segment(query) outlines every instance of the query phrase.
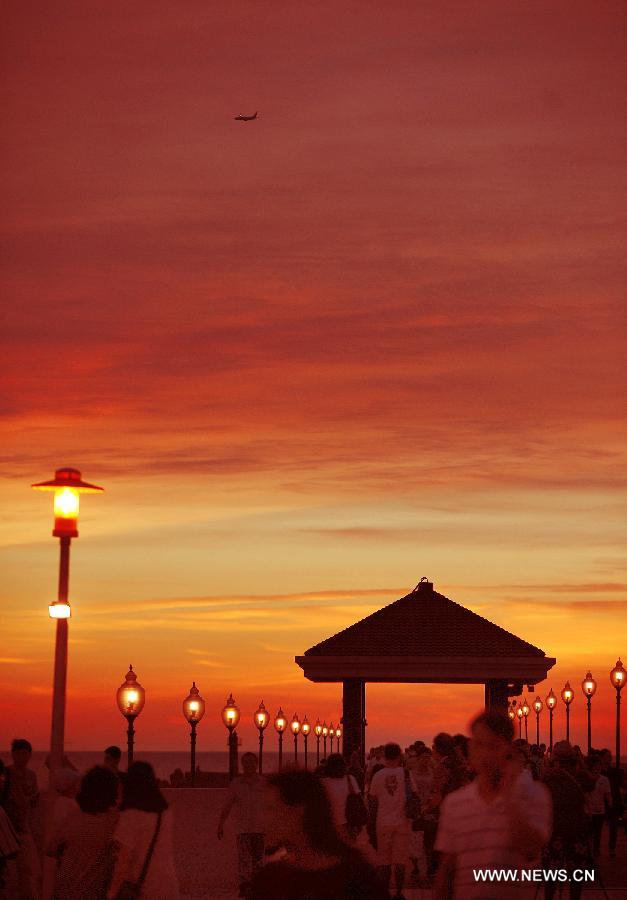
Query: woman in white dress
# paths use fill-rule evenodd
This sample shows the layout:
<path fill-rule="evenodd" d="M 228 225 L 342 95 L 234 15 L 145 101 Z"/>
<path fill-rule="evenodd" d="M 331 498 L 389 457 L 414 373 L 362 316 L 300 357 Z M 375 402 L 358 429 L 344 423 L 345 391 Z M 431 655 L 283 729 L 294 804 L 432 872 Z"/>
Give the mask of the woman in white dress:
<path fill-rule="evenodd" d="M 138 761 L 131 765 L 124 781 L 119 819 L 113 838 L 117 849 L 117 858 L 113 877 L 107 900 L 114 900 L 125 881 L 135 884 L 139 882 L 147 860 L 148 864 L 140 895 L 143 900 L 179 900 L 179 889 L 174 860 L 172 813 L 159 787 L 152 767 L 149 763 Z"/>

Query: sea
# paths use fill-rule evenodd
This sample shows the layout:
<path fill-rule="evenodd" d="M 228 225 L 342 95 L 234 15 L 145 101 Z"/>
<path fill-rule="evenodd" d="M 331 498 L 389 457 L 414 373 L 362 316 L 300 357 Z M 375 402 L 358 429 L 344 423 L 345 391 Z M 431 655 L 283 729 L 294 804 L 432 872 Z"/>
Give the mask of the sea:
<path fill-rule="evenodd" d="M 145 750 L 135 747 L 134 759 L 147 761 L 152 765 L 158 778 L 169 782 L 170 776 L 177 768 L 185 772 L 190 772 L 190 751 Z M 228 751 L 196 751 L 196 764 L 204 772 L 228 772 Z M 84 750 L 70 750 L 67 755 L 71 762 L 81 773 L 103 762 L 102 751 Z M 48 783 L 48 770 L 45 764 L 49 751 L 34 750 L 31 760 L 31 767 L 36 773 L 40 789 L 45 790 Z M 278 770 L 278 753 L 264 750 L 263 757 L 263 772 L 267 774 Z M 0 757 L 6 765 L 11 762 L 10 753 L 4 751 Z M 121 746 L 123 753 L 121 768 L 126 769 L 126 748 Z M 309 762 L 315 764 L 315 748 L 313 758 L 310 747 Z M 294 757 L 285 751 L 284 763 Z M 244 750 L 240 747 L 240 755 Z"/>

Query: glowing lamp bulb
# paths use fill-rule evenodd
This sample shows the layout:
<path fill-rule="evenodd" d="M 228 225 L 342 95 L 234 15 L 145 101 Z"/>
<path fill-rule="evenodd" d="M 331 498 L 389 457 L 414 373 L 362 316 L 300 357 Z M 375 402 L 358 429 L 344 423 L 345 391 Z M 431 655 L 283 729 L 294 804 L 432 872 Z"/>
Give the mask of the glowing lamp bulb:
<path fill-rule="evenodd" d="M 79 513 L 79 494 L 77 490 L 69 487 L 65 487 L 55 491 L 54 502 L 54 512 L 56 517 L 65 518 L 77 518 Z"/>
<path fill-rule="evenodd" d="M 619 658 L 615 666 L 610 673 L 610 680 L 613 687 L 619 692 L 624 686 L 627 674 L 620 658 Z"/>
<path fill-rule="evenodd" d="M 201 697 L 194 681 L 189 694 L 183 702 L 183 715 L 190 724 L 197 724 L 203 718 L 205 711 L 205 700 Z"/>
<path fill-rule="evenodd" d="M 67 619 L 71 617 L 71 609 L 69 603 L 60 602 L 56 602 L 49 605 L 49 616 L 54 619 Z"/>
<path fill-rule="evenodd" d="M 127 718 L 134 719 L 142 712 L 145 701 L 145 689 L 138 683 L 136 674 L 130 665 L 125 682 L 121 685 L 116 694 L 116 700 L 121 714 Z"/>
<path fill-rule="evenodd" d="M 574 693 L 571 687 L 569 682 L 567 681 L 561 693 L 562 700 L 568 707 L 574 698 Z"/>

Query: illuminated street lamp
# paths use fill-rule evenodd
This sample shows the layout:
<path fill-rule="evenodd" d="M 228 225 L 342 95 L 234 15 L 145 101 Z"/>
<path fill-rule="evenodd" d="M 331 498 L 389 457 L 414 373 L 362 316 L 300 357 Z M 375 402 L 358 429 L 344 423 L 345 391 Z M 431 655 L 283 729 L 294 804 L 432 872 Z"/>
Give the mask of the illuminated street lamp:
<path fill-rule="evenodd" d="M 238 742 L 236 730 L 240 717 L 240 710 L 230 693 L 225 705 L 222 710 L 222 716 L 223 722 L 229 733 L 228 741 L 229 753 L 229 781 L 236 777 L 238 770 Z"/>
<path fill-rule="evenodd" d="M 527 701 L 526 697 L 525 697 L 522 704 L 521 708 L 524 719 L 525 727 L 525 739 L 528 743 L 528 717 L 530 712 L 530 708 Z"/>
<path fill-rule="evenodd" d="M 295 712 L 293 718 L 290 724 L 290 727 L 294 737 L 294 762 L 296 766 L 298 763 L 298 735 L 300 731 L 301 725 L 298 717 Z"/>
<path fill-rule="evenodd" d="M 311 727 L 305 714 L 301 727 L 301 732 L 303 736 L 304 746 L 304 762 L 305 770 L 309 769 L 308 768 L 308 737 L 311 730 Z"/>
<path fill-rule="evenodd" d="M 512 699 L 508 707 L 508 716 L 513 722 L 516 718 L 516 710 L 515 712 L 516 704 L 516 700 Z"/>
<path fill-rule="evenodd" d="M 262 757 L 263 751 L 264 730 L 269 725 L 269 715 L 262 700 L 254 715 L 254 722 L 259 732 L 259 762 L 258 769 L 260 775 L 263 771 Z"/>
<path fill-rule="evenodd" d="M 340 753 L 340 739 L 342 735 L 342 731 L 340 726 L 338 725 L 335 730 L 335 734 L 337 741 L 337 750 L 336 752 Z"/>
<path fill-rule="evenodd" d="M 103 488 L 83 481 L 79 470 L 67 467 L 56 470 L 54 479 L 31 485 L 34 489 L 54 492 L 54 510 L 55 520 L 52 534 L 60 539 L 59 575 L 57 600 L 49 605 L 49 616 L 56 620 L 56 630 L 53 687 L 50 759 L 49 763 L 51 771 L 63 766 L 68 645 L 68 622 L 71 612 L 68 595 L 69 591 L 70 539 L 78 537 L 79 493 L 101 493 Z"/>
<path fill-rule="evenodd" d="M 329 730 L 327 724 L 326 726 L 326 721 L 324 721 L 322 727 L 323 747 L 323 751 L 324 757 L 326 760 L 327 752 L 327 738 Z"/>
<path fill-rule="evenodd" d="M 196 765 L 196 727 L 205 714 L 205 700 L 200 696 L 199 691 L 193 681 L 189 694 L 183 702 L 183 715 L 190 725 L 191 730 L 190 732 L 191 754 L 190 764 L 191 788 L 195 787 Z"/>
<path fill-rule="evenodd" d="M 570 706 L 574 698 L 574 693 L 568 680 L 561 692 L 561 697 L 566 706 L 566 741 L 570 743 Z"/>
<path fill-rule="evenodd" d="M 590 671 L 588 671 L 582 683 L 582 692 L 586 698 L 587 706 L 587 749 L 588 755 L 590 755 L 592 742 L 591 737 L 591 700 L 596 692 L 597 684 Z"/>
<path fill-rule="evenodd" d="M 323 727 L 318 718 L 314 727 L 314 731 L 316 738 L 316 765 L 319 766 L 320 762 L 320 739 L 323 731 Z"/>
<path fill-rule="evenodd" d="M 133 763 L 134 739 L 135 732 L 134 722 L 143 709 L 145 701 L 145 690 L 138 681 L 132 665 L 129 665 L 129 670 L 122 685 L 116 691 L 116 702 L 121 713 L 126 719 L 128 724 L 127 733 L 127 768 Z"/>
<path fill-rule="evenodd" d="M 519 739 L 522 739 L 522 721 L 524 716 L 523 715 L 522 707 L 518 707 L 517 712 L 518 721 L 519 727 Z"/>
<path fill-rule="evenodd" d="M 283 734 L 287 726 L 287 721 L 280 707 L 274 721 L 274 727 L 278 734 L 279 742 L 279 752 L 278 769 L 280 773 L 282 770 L 283 744 Z"/>
<path fill-rule="evenodd" d="M 619 770 L 621 763 L 620 748 L 620 708 L 621 698 L 620 693 L 626 681 L 627 673 L 619 657 L 615 666 L 610 673 L 610 681 L 616 692 L 616 766 Z"/>
<path fill-rule="evenodd" d="M 538 694 L 534 700 L 533 707 L 536 714 L 536 743 L 539 747 L 540 741 L 540 732 L 539 728 L 540 718 L 540 714 L 543 708 L 543 701 Z"/>
<path fill-rule="evenodd" d="M 557 703 L 557 699 L 551 687 L 549 694 L 545 698 L 546 705 L 549 710 L 549 752 L 552 752 L 553 746 L 553 714 Z"/>

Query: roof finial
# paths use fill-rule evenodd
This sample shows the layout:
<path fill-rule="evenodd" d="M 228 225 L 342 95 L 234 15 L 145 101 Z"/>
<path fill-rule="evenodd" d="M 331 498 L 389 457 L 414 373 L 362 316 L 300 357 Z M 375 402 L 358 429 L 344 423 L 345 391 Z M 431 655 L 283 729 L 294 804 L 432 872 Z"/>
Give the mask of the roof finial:
<path fill-rule="evenodd" d="M 431 592 L 433 589 L 433 583 L 429 581 L 427 577 L 423 576 L 417 586 L 415 587 L 414 592 Z"/>

